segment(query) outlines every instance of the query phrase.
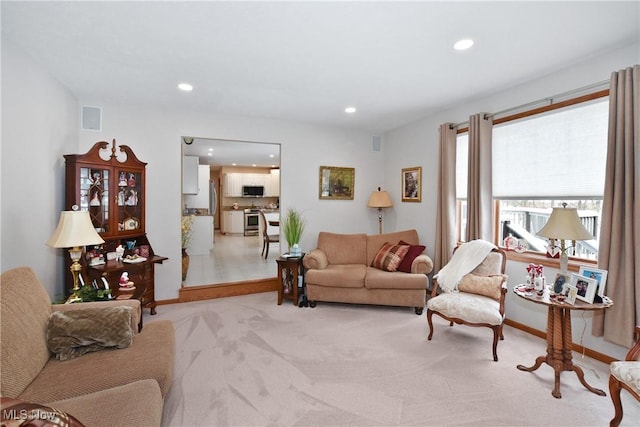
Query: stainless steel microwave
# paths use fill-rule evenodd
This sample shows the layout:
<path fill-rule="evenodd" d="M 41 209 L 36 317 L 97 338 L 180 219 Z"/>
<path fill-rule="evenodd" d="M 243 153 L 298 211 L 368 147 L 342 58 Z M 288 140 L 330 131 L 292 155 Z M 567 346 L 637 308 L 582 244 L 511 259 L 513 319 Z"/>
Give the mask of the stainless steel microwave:
<path fill-rule="evenodd" d="M 264 195 L 264 186 L 244 186 L 243 185 L 242 190 L 243 197 L 263 197 Z"/>

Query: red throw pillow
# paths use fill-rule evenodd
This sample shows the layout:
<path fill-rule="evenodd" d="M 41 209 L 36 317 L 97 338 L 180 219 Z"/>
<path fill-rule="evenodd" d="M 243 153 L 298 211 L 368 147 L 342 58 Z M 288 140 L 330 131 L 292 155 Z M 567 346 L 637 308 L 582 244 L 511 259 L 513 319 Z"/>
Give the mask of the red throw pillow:
<path fill-rule="evenodd" d="M 372 262 L 371 266 L 375 268 L 390 272 L 397 271 L 398 266 L 407 253 L 410 246 L 406 245 L 394 244 L 386 242 L 382 245 Z"/>
<path fill-rule="evenodd" d="M 407 253 L 401 262 L 397 269 L 397 271 L 405 272 L 410 273 L 412 264 L 415 258 L 424 252 L 427 246 L 419 245 L 411 245 L 401 240 L 399 243 L 401 245 L 410 245 L 409 249 Z"/>

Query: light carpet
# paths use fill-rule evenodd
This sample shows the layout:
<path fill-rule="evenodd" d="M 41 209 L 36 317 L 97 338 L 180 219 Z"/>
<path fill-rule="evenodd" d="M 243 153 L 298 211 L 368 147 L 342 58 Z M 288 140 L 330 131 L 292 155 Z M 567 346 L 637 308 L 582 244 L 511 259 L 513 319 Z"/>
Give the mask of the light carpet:
<path fill-rule="evenodd" d="M 402 308 L 319 303 L 316 308 L 296 308 L 289 301 L 278 307 L 276 292 L 270 292 L 215 300 L 159 306 L 157 316 L 145 315 L 145 323 L 166 318 L 172 320 L 176 331 L 176 354 L 173 386 L 165 401 L 163 426 L 434 426 L 457 425 L 484 426 L 606 426 L 614 413 L 610 398 L 595 395 L 582 387 L 573 371 L 561 374 L 561 400 L 551 396 L 554 380 L 553 370 L 546 364 L 531 374 L 517 370 L 516 364 L 532 365 L 536 357 L 545 354 L 545 341 L 510 327 L 504 329 L 505 340 L 498 345 L 499 362 L 493 362 L 491 350 L 492 332 L 488 329 L 453 326 L 434 315 L 434 338 L 427 342 L 428 327 L 425 316 L 416 316 L 411 308 Z M 608 391 L 608 365 L 574 353 L 574 362 L 582 366 L 589 385 Z M 622 426 L 638 425 L 640 414 L 637 403 L 623 391 L 625 414 Z"/>

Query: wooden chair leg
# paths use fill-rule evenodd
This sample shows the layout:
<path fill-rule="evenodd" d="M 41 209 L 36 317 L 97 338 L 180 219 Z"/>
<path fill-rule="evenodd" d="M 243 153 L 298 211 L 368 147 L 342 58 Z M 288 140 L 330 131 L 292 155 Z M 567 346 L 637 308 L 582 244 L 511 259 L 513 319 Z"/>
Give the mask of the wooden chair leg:
<path fill-rule="evenodd" d="M 433 335 L 433 329 L 432 316 L 433 312 L 431 310 L 427 309 L 427 320 L 429 327 L 429 331 L 428 340 L 431 340 Z"/>
<path fill-rule="evenodd" d="M 499 339 L 501 334 L 500 330 L 500 326 L 494 326 L 496 327 L 492 327 L 494 337 L 493 338 L 493 357 L 494 361 L 498 361 L 497 351 L 497 347 Z"/>
<path fill-rule="evenodd" d="M 610 422 L 610 427 L 617 427 L 620 423 L 622 419 L 623 415 L 623 411 L 620 396 L 620 389 L 621 391 L 620 382 L 612 375 L 610 375 L 609 382 L 609 389 L 611 398 L 614 408 L 615 413 L 613 418 Z"/>

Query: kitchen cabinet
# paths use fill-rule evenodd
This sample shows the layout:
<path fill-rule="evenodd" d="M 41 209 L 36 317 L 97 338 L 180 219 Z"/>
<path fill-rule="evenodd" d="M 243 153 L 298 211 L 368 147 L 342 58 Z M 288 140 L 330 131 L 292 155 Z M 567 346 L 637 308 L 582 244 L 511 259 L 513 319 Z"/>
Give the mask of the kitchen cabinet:
<path fill-rule="evenodd" d="M 223 195 L 226 197 L 242 197 L 243 178 L 241 173 L 225 173 L 224 176 L 224 191 Z"/>
<path fill-rule="evenodd" d="M 189 255 L 209 255 L 214 244 L 213 237 L 214 230 L 213 227 L 213 216 L 203 216 L 197 215 L 193 217 L 192 230 L 192 235 L 190 243 L 187 249 Z"/>
<path fill-rule="evenodd" d="M 280 186 L 280 169 L 272 169 L 266 177 L 265 184 L 265 196 L 270 197 L 279 197 L 280 193 L 279 194 Z"/>
<path fill-rule="evenodd" d="M 198 194 L 198 171 L 199 161 L 197 156 L 183 156 L 182 173 L 182 194 Z"/>
<path fill-rule="evenodd" d="M 136 294 L 143 307 L 151 308 L 151 314 L 155 314 L 154 277 L 154 268 L 156 264 L 169 259 L 155 254 L 145 231 L 145 200 L 146 194 L 145 181 L 146 163 L 139 160 L 128 145 L 120 145 L 117 150 L 114 139 L 111 144 L 105 141 L 97 142 L 86 154 L 73 154 L 65 155 L 65 210 L 75 210 L 88 211 L 93 227 L 105 241 L 102 245 L 88 246 L 80 261 L 82 266 L 81 275 L 91 283 L 95 280 L 99 284 L 106 280 L 115 297 L 119 296 L 118 282 L 121 274 L 126 271 L 139 290 Z M 119 244 L 126 248 L 124 261 L 106 259 L 108 253 L 113 253 Z M 64 257 L 67 264 L 66 272 L 70 269 L 70 257 Z M 69 271 L 66 283 L 73 282 Z M 106 158 L 100 154 L 106 152 L 112 154 Z"/>
<path fill-rule="evenodd" d="M 246 173 L 242 175 L 242 185 L 251 186 L 265 186 L 265 178 L 268 174 Z"/>
<path fill-rule="evenodd" d="M 210 196 L 209 192 L 210 172 L 210 167 L 207 165 L 198 165 L 198 186 L 196 194 L 184 195 L 184 202 L 188 208 L 209 209 L 209 200 Z"/>
<path fill-rule="evenodd" d="M 240 210 L 234 210 L 232 211 L 223 211 L 223 233 L 228 234 L 230 233 L 235 234 L 244 234 L 244 212 Z"/>

